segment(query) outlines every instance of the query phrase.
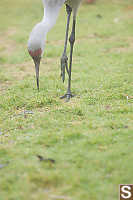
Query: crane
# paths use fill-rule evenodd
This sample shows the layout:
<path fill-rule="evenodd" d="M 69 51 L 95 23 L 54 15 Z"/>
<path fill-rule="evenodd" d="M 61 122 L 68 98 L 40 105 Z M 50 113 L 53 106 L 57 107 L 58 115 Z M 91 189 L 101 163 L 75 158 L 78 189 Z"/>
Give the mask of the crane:
<path fill-rule="evenodd" d="M 47 34 L 54 25 L 56 22 L 60 10 L 64 3 L 66 5 L 67 19 L 66 31 L 65 38 L 64 49 L 63 53 L 61 57 L 61 76 L 63 83 L 65 79 L 65 72 L 67 72 L 68 76 L 68 86 L 66 94 L 59 98 L 64 99 L 65 97 L 66 101 L 68 101 L 74 96 L 71 92 L 71 81 L 72 61 L 73 50 L 75 39 L 75 31 L 76 21 L 77 11 L 80 4 L 81 0 L 42 0 L 44 8 L 44 15 L 42 21 L 35 25 L 30 34 L 28 42 L 28 51 L 33 60 L 35 65 L 37 87 L 39 91 L 39 69 L 41 58 L 45 50 L 45 46 L 46 38 Z M 68 63 L 68 59 L 66 51 L 67 50 L 67 46 L 69 29 L 70 18 L 72 13 L 73 13 L 73 17 L 72 30 L 69 38 L 70 46 L 70 51 L 69 66 Z"/>

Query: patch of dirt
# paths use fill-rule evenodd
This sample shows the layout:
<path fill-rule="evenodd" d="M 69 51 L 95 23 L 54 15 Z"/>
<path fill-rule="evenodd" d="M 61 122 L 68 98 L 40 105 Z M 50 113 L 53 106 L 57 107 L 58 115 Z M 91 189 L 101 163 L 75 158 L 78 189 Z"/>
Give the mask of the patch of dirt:
<path fill-rule="evenodd" d="M 9 85 L 11 86 L 11 82 L 9 81 L 5 81 L 7 82 L 3 82 L 1 83 L 0 81 L 0 92 L 3 92 L 8 89 Z"/>
<path fill-rule="evenodd" d="M 5 35 L 8 37 L 9 36 L 13 36 L 17 31 L 15 27 L 11 27 L 13 28 L 9 28 Z"/>
<path fill-rule="evenodd" d="M 128 11 L 133 11 L 133 5 L 130 5 L 126 7 L 125 10 Z"/>
<path fill-rule="evenodd" d="M 53 45 L 57 46 L 60 45 L 64 45 L 65 39 L 64 37 L 64 40 L 60 40 L 52 41 L 47 41 L 48 46 L 49 45 Z"/>
<path fill-rule="evenodd" d="M 1 54 L 6 54 L 10 55 L 14 50 L 15 52 L 16 46 L 16 45 L 15 41 L 11 40 L 10 37 L 14 35 L 16 33 L 16 29 L 15 28 L 11 28 L 13 29 L 10 29 L 7 31 L 3 33 L 0 33 L 0 48 Z"/>
<path fill-rule="evenodd" d="M 112 48 L 108 51 L 111 52 L 121 53 L 128 52 L 133 52 L 133 37 L 129 37 L 127 38 L 126 39 L 126 44 L 128 41 L 128 48 L 127 46 L 125 47 L 118 47 Z M 124 41 L 123 42 L 124 44 Z"/>
<path fill-rule="evenodd" d="M 34 64 L 32 61 L 32 60 L 27 62 L 19 64 L 4 64 L 2 65 L 4 69 L 4 73 L 6 73 L 11 79 L 11 81 L 8 81 L 0 82 L 0 91 L 4 91 L 8 89 L 8 87 L 15 83 L 15 81 L 22 80 L 27 77 L 34 77 L 35 75 L 35 69 Z M 58 67 L 58 63 L 57 62 L 58 61 L 52 58 L 47 58 L 43 59 L 42 57 L 42 61 L 40 67 L 40 75 L 42 76 L 44 73 L 44 76 L 48 74 L 52 74 L 56 72 L 54 71 L 58 69 L 59 68 L 55 68 L 57 69 L 53 68 L 53 64 L 55 65 L 56 62 Z"/>

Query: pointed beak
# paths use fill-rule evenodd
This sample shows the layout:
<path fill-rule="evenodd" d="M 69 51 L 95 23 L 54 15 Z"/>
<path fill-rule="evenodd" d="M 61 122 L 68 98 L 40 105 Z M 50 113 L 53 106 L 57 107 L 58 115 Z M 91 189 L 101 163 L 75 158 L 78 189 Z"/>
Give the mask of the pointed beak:
<path fill-rule="evenodd" d="M 36 76 L 37 88 L 39 92 L 39 69 L 41 58 L 42 57 L 35 56 L 37 57 L 33 57 L 34 62 L 35 66 Z"/>

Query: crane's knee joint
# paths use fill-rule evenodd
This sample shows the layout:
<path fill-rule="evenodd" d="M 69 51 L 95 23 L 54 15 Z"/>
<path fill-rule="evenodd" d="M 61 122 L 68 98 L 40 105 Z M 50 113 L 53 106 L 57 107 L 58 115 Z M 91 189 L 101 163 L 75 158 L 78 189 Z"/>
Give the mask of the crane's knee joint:
<path fill-rule="evenodd" d="M 70 44 L 74 44 L 75 40 L 75 34 L 72 32 L 69 39 Z"/>
<path fill-rule="evenodd" d="M 65 54 L 63 54 L 61 58 L 61 63 L 66 63 L 68 59 L 67 55 Z"/>
<path fill-rule="evenodd" d="M 68 5 L 66 3 L 66 11 L 68 15 L 70 15 L 72 11 L 72 8 Z"/>

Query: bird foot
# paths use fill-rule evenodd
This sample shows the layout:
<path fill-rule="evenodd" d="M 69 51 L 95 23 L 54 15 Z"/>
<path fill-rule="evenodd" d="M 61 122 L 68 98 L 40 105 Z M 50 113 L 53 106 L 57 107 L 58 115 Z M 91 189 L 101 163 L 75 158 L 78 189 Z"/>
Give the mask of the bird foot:
<path fill-rule="evenodd" d="M 66 93 L 66 94 L 60 97 L 60 99 L 66 99 L 66 102 L 69 102 L 70 98 L 74 97 L 76 95 L 74 95 L 70 93 Z"/>

